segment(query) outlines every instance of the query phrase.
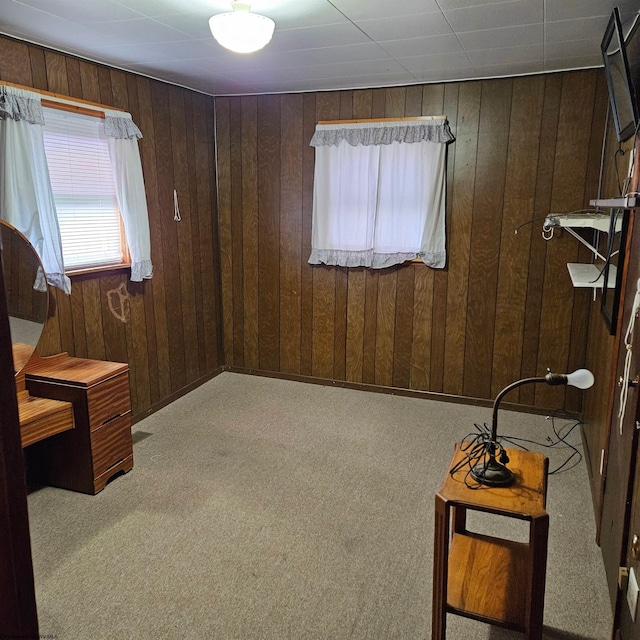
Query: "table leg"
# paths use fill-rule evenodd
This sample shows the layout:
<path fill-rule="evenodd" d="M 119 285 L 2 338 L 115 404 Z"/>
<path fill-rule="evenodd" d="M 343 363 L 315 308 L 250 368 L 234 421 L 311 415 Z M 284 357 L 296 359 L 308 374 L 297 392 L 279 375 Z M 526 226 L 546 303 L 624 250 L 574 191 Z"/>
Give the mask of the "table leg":
<path fill-rule="evenodd" d="M 450 507 L 453 524 L 453 531 L 456 533 L 463 534 L 467 532 L 466 525 L 466 518 L 467 508 L 457 505 Z"/>
<path fill-rule="evenodd" d="M 447 580 L 448 576 L 448 555 L 450 520 L 447 502 L 436 494 L 435 503 L 434 545 L 433 590 L 432 613 L 432 640 L 445 640 L 446 633 Z"/>
<path fill-rule="evenodd" d="M 548 531 L 549 519 L 547 514 L 532 519 L 530 525 L 530 553 L 531 573 L 530 594 L 525 623 L 526 627 L 525 640 L 541 640 L 543 629 L 544 597 L 545 591 Z"/>

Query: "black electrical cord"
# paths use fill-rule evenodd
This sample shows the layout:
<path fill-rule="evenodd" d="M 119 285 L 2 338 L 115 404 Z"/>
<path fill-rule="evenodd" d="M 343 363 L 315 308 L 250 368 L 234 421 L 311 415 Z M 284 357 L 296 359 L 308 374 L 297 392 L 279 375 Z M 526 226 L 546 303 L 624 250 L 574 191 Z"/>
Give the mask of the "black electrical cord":
<path fill-rule="evenodd" d="M 562 446 L 571 450 L 571 452 L 565 460 L 557 467 L 548 473 L 551 475 L 564 471 L 568 471 L 580 463 L 582 459 L 582 454 L 579 449 L 567 440 L 568 436 L 573 432 L 576 427 L 584 423 L 576 419 L 568 413 L 561 410 L 557 410 L 550 416 L 554 438 L 548 436 L 545 442 L 511 436 L 502 436 L 503 440 L 512 444 L 526 451 L 530 450 L 521 443 L 525 443 L 544 448 L 554 448 Z M 556 418 L 560 417 L 560 414 L 564 414 L 564 418 L 573 422 L 558 429 L 555 424 Z M 573 464 L 567 468 L 567 466 L 573 459 Z"/>
<path fill-rule="evenodd" d="M 613 245 L 615 237 L 615 230 L 617 223 L 618 218 L 620 215 L 620 209 L 615 209 L 615 218 L 613 222 L 613 227 L 614 233 L 610 233 L 608 236 L 607 247 L 607 255 L 603 265 L 601 269 L 599 270 L 598 275 L 595 279 L 590 282 L 590 284 L 594 284 L 602 277 L 614 254 L 613 249 Z M 603 282 L 603 287 L 608 285 Z"/>
<path fill-rule="evenodd" d="M 618 156 L 624 156 L 626 152 L 622 148 L 620 141 L 618 147 L 614 155 L 614 165 L 616 177 L 616 180 L 620 196 L 622 196 L 625 190 L 623 185 L 620 180 L 620 176 L 618 164 Z"/>
<path fill-rule="evenodd" d="M 548 436 L 544 442 L 513 436 L 501 436 L 495 444 L 495 455 L 504 465 L 509 460 L 501 442 L 506 442 L 525 451 L 531 450 L 525 444 L 548 449 L 566 448 L 571 451 L 566 459 L 557 467 L 548 473 L 553 475 L 573 468 L 581 462 L 583 457 L 581 451 L 567 440 L 574 429 L 584 423 L 564 410 L 556 410 L 549 416 L 554 437 Z M 491 441 L 491 429 L 486 423 L 482 425 L 475 423 L 476 432 L 471 432 L 464 437 L 460 444 L 460 450 L 466 455 L 448 471 L 452 476 L 463 468 L 468 467 L 463 479 L 464 484 L 470 489 L 476 490 L 485 485 L 472 478 L 471 471 L 476 465 L 483 464 L 487 466 L 493 445 Z M 568 420 L 569 424 L 557 427 L 555 421 L 560 418 Z"/>
<path fill-rule="evenodd" d="M 452 476 L 464 467 L 468 467 L 463 480 L 465 485 L 470 489 L 478 489 L 484 485 L 473 478 L 471 474 L 471 470 L 478 465 L 482 464 L 486 467 L 488 465 L 492 449 L 494 450 L 494 456 L 499 458 L 500 462 L 504 464 L 508 463 L 508 457 L 501 443 L 502 437 L 496 442 L 492 444 L 491 437 L 491 428 L 486 423 L 481 425 L 475 422 L 474 426 L 478 433 L 472 432 L 464 437 L 460 444 L 460 449 L 465 455 L 458 463 L 451 468 L 449 472 Z"/>
<path fill-rule="evenodd" d="M 617 183 L 620 195 L 620 197 L 627 197 L 628 195 L 627 191 L 630 178 L 633 172 L 633 168 L 635 161 L 635 154 L 633 146 L 631 149 L 632 156 L 630 165 L 628 175 L 624 182 L 621 183 L 618 165 L 618 156 L 626 156 L 626 151 L 622 147 L 622 143 L 618 141 L 618 148 L 614 155 L 614 165 Z M 634 141 L 640 128 L 640 118 L 634 132 Z"/>

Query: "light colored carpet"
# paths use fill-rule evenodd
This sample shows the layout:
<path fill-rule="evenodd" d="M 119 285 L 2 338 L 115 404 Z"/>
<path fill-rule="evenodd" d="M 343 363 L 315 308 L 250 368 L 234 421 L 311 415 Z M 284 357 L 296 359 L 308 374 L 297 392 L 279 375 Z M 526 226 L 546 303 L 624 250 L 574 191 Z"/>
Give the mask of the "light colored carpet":
<path fill-rule="evenodd" d="M 223 374 L 134 426 L 134 469 L 94 497 L 46 487 L 29 494 L 29 506 L 40 630 L 61 640 L 231 639 L 414 640 L 430 638 L 434 494 L 441 484 L 456 442 L 472 430 L 474 422 L 490 420 L 490 409 L 228 373 Z M 584 461 L 579 466 L 550 478 L 548 497 L 550 528 L 545 615 L 546 640 L 607 639 L 612 625 L 601 553 L 596 545 L 594 519 Z M 551 434 L 550 421 L 541 416 L 501 411 L 500 432 L 543 440 Z M 450 615 L 448 639 L 509 639 L 523 636 Z M 567 450 L 550 455 L 552 469 L 563 460 Z"/>

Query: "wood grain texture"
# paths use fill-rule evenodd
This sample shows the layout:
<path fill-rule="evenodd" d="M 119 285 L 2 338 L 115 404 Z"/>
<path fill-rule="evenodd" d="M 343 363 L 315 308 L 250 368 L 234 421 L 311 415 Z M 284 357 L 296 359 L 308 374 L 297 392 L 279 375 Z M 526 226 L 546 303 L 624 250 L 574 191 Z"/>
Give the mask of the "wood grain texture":
<path fill-rule="evenodd" d="M 192 245 L 191 208 L 188 167 L 188 155 L 186 129 L 186 113 L 185 92 L 176 87 L 169 87 L 169 108 L 172 137 L 173 171 L 173 185 L 178 204 L 180 220 L 173 223 L 177 236 L 177 254 L 180 258 L 179 265 L 179 285 L 181 293 L 183 340 L 185 371 L 184 383 L 188 384 L 199 378 L 198 361 L 198 340 L 195 293 L 194 253 Z M 113 81 L 121 76 L 112 74 Z M 135 368 L 131 366 L 131 373 Z M 125 90 L 126 84 L 121 89 Z"/>
<path fill-rule="evenodd" d="M 23 448 L 41 440 L 74 427 L 73 416 L 73 408 L 71 403 L 67 402 L 31 396 L 27 391 L 20 391 L 18 395 L 18 408 L 20 423 L 21 442 Z"/>
<path fill-rule="evenodd" d="M 601 453 L 608 450 L 612 421 L 612 405 L 618 388 L 615 379 L 616 343 L 620 336 L 612 336 L 602 320 L 600 308 L 601 300 L 599 295 L 596 300 L 590 303 L 588 323 L 589 331 L 586 347 L 586 367 L 594 373 L 594 387 L 585 395 L 583 416 L 588 427 L 583 430 L 583 438 L 586 464 L 589 476 L 597 530 L 596 539 L 600 540 L 601 522 L 605 476 L 600 472 Z M 604 104 L 609 96 L 602 85 L 606 80 L 603 73 L 597 77 L 596 102 L 594 110 L 593 131 L 605 131 L 605 151 L 602 190 L 603 195 L 618 193 L 616 184 L 615 169 L 617 142 L 615 131 L 611 121 L 606 131 L 603 119 Z M 593 177 L 586 182 L 592 183 Z"/>
<path fill-rule="evenodd" d="M 280 240 L 280 316 L 281 334 L 288 337 L 280 340 L 280 370 L 287 373 L 300 373 L 301 353 L 301 271 L 302 249 L 301 236 L 302 232 L 303 136 L 303 95 L 290 95 L 281 97 L 281 131 L 286 132 L 282 137 L 281 147 Z"/>
<path fill-rule="evenodd" d="M 280 192 L 281 134 L 281 100 L 279 96 L 259 96 L 257 110 L 258 137 L 257 141 L 258 163 L 258 203 L 259 207 L 258 224 L 259 233 L 258 244 L 259 278 L 258 290 L 259 312 L 258 324 L 259 330 L 259 357 L 261 369 L 279 371 L 280 347 Z"/>
<path fill-rule="evenodd" d="M 128 368 L 126 363 L 105 362 L 68 357 L 66 353 L 49 357 L 32 359 L 27 367 L 25 379 L 27 389 L 32 396 L 71 403 L 73 408 L 73 427 L 56 437 L 41 440 L 25 452 L 33 478 L 50 485 L 91 494 L 102 489 L 108 479 L 118 471 L 129 471 L 132 466 L 132 451 Z"/>
<path fill-rule="evenodd" d="M 205 212 L 201 212 L 198 203 L 198 196 L 197 185 L 194 180 L 188 179 L 189 216 L 191 235 L 191 244 L 193 275 L 196 343 L 198 347 L 196 364 L 199 377 L 206 373 L 206 352 L 201 346 L 205 343 L 203 292 L 200 239 L 200 217 L 206 217 Z M 185 96 L 185 115 L 187 158 L 187 173 L 189 177 L 195 174 L 196 168 L 196 162 L 194 122 L 194 106 L 193 95 L 189 94 Z"/>
<path fill-rule="evenodd" d="M 535 183 L 528 178 L 535 173 L 544 95 L 540 88 L 545 78 L 533 76 L 514 80 L 513 95 L 511 111 L 502 217 L 502 229 L 500 241 L 500 256 L 496 302 L 496 318 L 493 350 L 494 370 L 491 382 L 491 393 L 494 397 L 506 386 L 520 377 L 528 274 L 528 257 L 523 248 L 529 246 L 531 234 L 537 231 L 533 226 L 535 191 Z"/>
<path fill-rule="evenodd" d="M 448 204 L 451 211 L 449 228 L 450 240 L 448 245 L 449 259 L 449 279 L 447 291 L 447 323 L 445 333 L 445 362 L 443 386 L 443 392 L 458 395 L 462 394 L 467 317 L 467 304 L 473 204 L 475 186 L 476 164 L 481 96 L 481 84 L 474 82 L 462 84 L 459 89 L 457 119 L 455 124 L 456 138 L 455 147 L 449 150 L 449 158 L 454 157 L 457 169 L 450 184 L 452 188 L 452 197 Z"/>
<path fill-rule="evenodd" d="M 220 247 L 220 264 L 222 280 L 222 301 L 224 336 L 223 342 L 224 346 L 225 361 L 233 365 L 233 336 L 234 332 L 233 293 L 233 269 L 232 254 L 233 250 L 232 221 L 231 173 L 233 169 L 231 161 L 230 99 L 219 99 L 216 104 L 216 134 L 218 141 L 218 195 L 219 217 Z"/>
<path fill-rule="evenodd" d="M 406 311 L 413 308 L 415 284 L 415 270 L 421 268 L 419 265 L 410 264 L 399 267 L 397 274 L 397 279 L 393 357 L 393 369 L 392 386 L 404 388 L 410 388 L 411 360 L 413 329 L 413 314 Z"/>
<path fill-rule="evenodd" d="M 218 135 L 218 171 L 242 182 L 242 247 L 231 242 L 232 264 L 243 266 L 243 338 L 245 366 L 288 373 L 492 399 L 495 389 L 528 372 L 536 375 L 561 340 L 565 351 L 564 365 L 578 361 L 585 352 L 572 343 L 575 328 L 585 322 L 587 301 L 574 295 L 564 264 L 578 254 L 574 239 L 554 241 L 553 260 L 540 236 L 540 220 L 553 207 L 570 206 L 596 190 L 597 160 L 590 151 L 602 134 L 592 121 L 607 105 L 593 106 L 597 72 L 551 74 L 539 77 L 377 89 L 310 93 L 300 96 L 232 98 L 232 103 L 242 114 L 241 168 L 231 161 L 232 141 Z M 309 145 L 317 120 L 439 114 L 445 111 L 457 140 L 448 149 L 447 231 L 448 261 L 443 271 L 416 264 L 378 271 L 307 265 L 310 248 L 314 151 Z M 523 403 L 551 409 L 564 405 L 564 399 L 521 389 Z M 553 346 L 541 337 L 553 331 L 550 322 L 560 333 Z M 234 272 L 224 285 L 235 299 Z M 548 317 L 554 304 L 564 307 L 552 322 Z M 278 265 L 268 266 L 266 252 L 278 255 Z M 256 168 L 276 181 L 266 187 Z M 567 186 L 575 196 L 563 201 L 559 197 Z M 275 314 L 269 298 L 277 294 L 279 303 Z M 249 358 L 259 344 L 260 362 Z M 270 217 L 275 201 L 279 208 L 277 220 Z M 515 236 L 514 229 L 524 222 L 530 223 Z M 299 282 L 299 296 L 291 293 Z M 272 242 L 277 227 L 277 247 Z"/>
<path fill-rule="evenodd" d="M 374 383 L 383 386 L 393 386 L 393 367 L 395 324 L 395 311 L 397 296 L 397 275 L 398 267 L 391 267 L 380 271 L 378 279 L 377 307 L 376 312 L 375 359 L 375 370 Z"/>
<path fill-rule="evenodd" d="M 139 143 L 149 212 L 154 279 L 132 284 L 125 273 L 113 271 L 96 276 L 74 276 L 70 297 L 51 289 L 48 318 L 38 352 L 43 356 L 66 351 L 73 356 L 122 361 L 129 364 L 133 419 L 196 381 L 207 378 L 222 365 L 219 269 L 213 133 L 214 100 L 210 97 L 0 36 L 0 79 L 129 110 L 144 136 Z M 182 223 L 173 221 L 173 188 L 178 192 Z"/>
<path fill-rule="evenodd" d="M 551 211 L 574 211 L 582 208 L 585 202 L 585 195 L 595 187 L 586 185 L 587 168 L 596 82 L 596 73 L 575 72 L 577 73 L 564 75 L 558 120 L 558 133 L 555 153 L 553 181 L 551 189 Z M 587 326 L 579 328 L 577 335 L 572 334 L 572 317 L 574 304 L 578 303 L 581 292 L 574 290 L 569 278 L 557 278 L 556 274 L 566 274 L 566 262 L 578 262 L 579 242 L 565 234 L 547 245 L 543 295 L 541 309 L 540 340 L 545 346 L 545 359 L 537 365 L 557 371 L 566 371 L 569 364 L 570 344 L 572 340 L 586 341 Z M 564 406 L 566 387 L 551 387 L 547 385 L 536 385 L 535 393 L 536 401 L 545 406 Z M 582 303 L 587 305 L 587 301 L 583 296 Z"/>
<path fill-rule="evenodd" d="M 502 80 L 494 82 L 483 81 L 478 144 L 476 175 L 476 188 L 474 193 L 472 227 L 472 248 L 469 266 L 469 277 L 467 305 L 467 326 L 465 346 L 465 365 L 463 391 L 465 396 L 485 398 L 491 396 L 491 376 L 486 363 L 491 363 L 493 359 L 494 330 L 496 318 L 496 302 L 505 175 L 512 93 L 513 80 Z"/>
<path fill-rule="evenodd" d="M 314 150 L 308 143 L 311 139 L 315 130 L 316 120 L 316 94 L 305 94 L 303 101 L 303 153 L 302 157 L 303 167 L 302 224 L 301 289 L 304 294 L 301 300 L 301 374 L 306 375 L 312 375 L 313 343 L 313 275 L 315 270 L 308 262 L 311 251 L 312 207 L 314 167 Z"/>
<path fill-rule="evenodd" d="M 231 229 L 232 257 L 232 297 L 233 307 L 232 312 L 233 330 L 231 335 L 232 343 L 231 359 L 238 366 L 244 366 L 244 331 L 243 327 L 244 319 L 243 272 L 244 270 L 243 257 L 242 174 L 242 157 L 241 110 L 238 105 L 234 103 L 234 108 L 230 110 L 230 118 L 229 125 L 231 134 L 230 149 L 231 173 L 234 177 L 231 182 L 232 187 L 231 198 Z"/>
<path fill-rule="evenodd" d="M 154 107 L 154 123 L 155 143 L 157 154 L 156 168 L 157 172 L 162 255 L 164 274 L 164 287 L 165 305 L 163 322 L 167 325 L 170 391 L 174 392 L 186 385 L 184 334 L 184 321 L 180 273 L 181 265 L 179 260 L 177 234 L 174 216 L 173 184 L 174 184 L 173 136 L 167 135 L 171 128 L 168 94 L 169 86 L 155 81 L 150 88 Z M 158 318 L 163 315 L 160 308 Z"/>
<path fill-rule="evenodd" d="M 9 637 L 38 637 L 38 626 L 29 525 L 24 462 L 22 451 L 11 340 L 3 272 L 3 252 L 0 246 L 0 538 L 3 542 L 0 546 L 0 634 Z"/>
<path fill-rule="evenodd" d="M 104 425 L 94 432 L 91 437 L 91 450 L 95 477 L 99 477 L 110 469 L 113 465 L 118 463 L 130 456 L 132 451 L 131 419 L 129 413 Z"/>
<path fill-rule="evenodd" d="M 534 228 L 530 237 L 528 275 L 523 342 L 521 377 L 531 377 L 537 375 L 544 363 L 538 363 L 541 314 L 547 243 Z M 534 220 L 543 219 L 551 210 L 551 189 L 553 180 L 555 151 L 557 139 L 558 119 L 562 87 L 562 75 L 553 75 L 545 78 L 545 84 L 541 132 L 547 132 L 540 139 L 538 147 L 538 158 L 536 187 L 534 205 Z M 519 400 L 526 404 L 533 404 L 535 396 L 535 385 L 525 385 L 519 389 Z"/>
<path fill-rule="evenodd" d="M 258 291 L 259 282 L 258 245 L 259 223 L 258 210 L 257 127 L 257 99 L 253 97 L 241 101 L 237 108 L 241 109 L 242 173 L 242 195 L 243 241 L 242 245 L 243 279 L 243 312 L 244 356 L 245 366 L 258 369 L 259 363 L 258 337 L 259 335 L 258 324 L 259 302 Z M 223 171 L 223 166 L 218 162 L 219 170 Z"/>
<path fill-rule="evenodd" d="M 333 379 L 334 371 L 335 343 L 336 275 L 337 267 L 320 265 L 312 269 L 313 277 L 312 376 Z M 330 120 L 339 118 L 340 112 L 340 93 L 331 92 L 316 95 L 316 120 Z"/>

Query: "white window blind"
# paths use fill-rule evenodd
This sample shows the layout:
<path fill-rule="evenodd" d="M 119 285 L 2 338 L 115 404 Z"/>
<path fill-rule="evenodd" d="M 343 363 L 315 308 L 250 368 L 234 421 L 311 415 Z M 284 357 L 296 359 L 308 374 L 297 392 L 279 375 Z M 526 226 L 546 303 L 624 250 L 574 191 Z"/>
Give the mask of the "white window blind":
<path fill-rule="evenodd" d="M 107 140 L 104 131 L 104 119 L 50 108 L 45 108 L 44 142 L 53 193 L 59 222 L 65 268 L 69 269 L 123 263 L 124 259 L 121 224 Z"/>

